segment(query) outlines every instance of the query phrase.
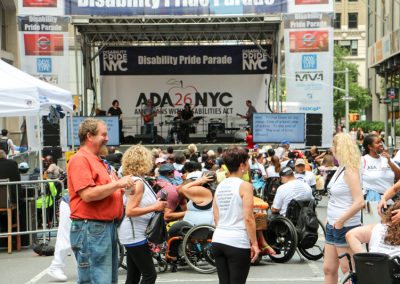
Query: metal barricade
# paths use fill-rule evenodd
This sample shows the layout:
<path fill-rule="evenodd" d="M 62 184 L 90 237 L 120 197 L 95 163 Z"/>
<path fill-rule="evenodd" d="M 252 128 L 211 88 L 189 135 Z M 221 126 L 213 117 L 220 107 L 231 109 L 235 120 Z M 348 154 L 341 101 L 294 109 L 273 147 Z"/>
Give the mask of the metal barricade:
<path fill-rule="evenodd" d="M 64 183 L 60 180 L 30 180 L 28 181 L 20 181 L 16 182 L 0 181 L 0 191 L 7 190 L 7 208 L 16 204 L 17 216 L 20 216 L 20 210 L 25 209 L 25 213 L 26 230 L 20 230 L 19 223 L 16 232 L 0 233 L 0 238 L 4 237 L 22 235 L 30 235 L 30 244 L 32 244 L 32 238 L 37 238 L 38 235 L 43 234 L 43 242 L 46 242 L 45 234 L 57 231 L 57 223 L 56 212 L 58 211 L 59 205 L 57 201 L 60 200 L 64 191 Z M 54 196 L 46 194 L 45 184 L 50 184 L 48 183 L 60 184 L 60 191 Z M 42 202 L 41 211 L 41 228 L 39 228 L 38 217 L 40 215 L 36 207 L 36 203 L 39 197 Z M 50 217 L 47 213 L 47 205 L 46 198 L 49 203 L 51 202 L 48 198 L 51 198 L 53 209 L 54 209 Z M 4 192 L 1 196 L 5 196 Z"/>

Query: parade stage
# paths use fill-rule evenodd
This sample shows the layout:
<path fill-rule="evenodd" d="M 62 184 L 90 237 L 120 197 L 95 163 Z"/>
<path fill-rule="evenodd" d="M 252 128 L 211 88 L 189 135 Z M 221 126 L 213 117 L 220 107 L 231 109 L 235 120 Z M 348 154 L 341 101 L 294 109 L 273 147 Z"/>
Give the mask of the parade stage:
<path fill-rule="evenodd" d="M 195 144 L 199 152 L 202 152 L 204 149 L 218 151 L 216 150 L 220 147 L 223 149 L 236 146 L 242 147 L 246 147 L 246 144 L 242 143 L 209 143 L 205 144 L 201 143 L 192 143 Z M 158 148 L 165 150 L 169 147 L 172 147 L 174 150 L 174 152 L 182 152 L 188 149 L 188 145 L 191 145 L 189 144 L 141 144 L 144 146 L 149 149 Z M 130 147 L 138 144 L 123 144 L 118 147 L 118 151 L 124 152 Z"/>

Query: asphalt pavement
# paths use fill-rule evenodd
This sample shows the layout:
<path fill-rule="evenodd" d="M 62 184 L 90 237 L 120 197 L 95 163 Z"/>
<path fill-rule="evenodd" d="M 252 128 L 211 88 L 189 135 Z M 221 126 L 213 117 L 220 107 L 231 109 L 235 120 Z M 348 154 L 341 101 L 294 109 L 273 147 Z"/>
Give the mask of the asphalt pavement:
<path fill-rule="evenodd" d="M 274 263 L 266 255 L 260 265 L 251 267 L 250 273 L 247 282 L 250 283 L 323 283 L 323 269 L 322 271 L 323 260 L 313 261 L 306 260 L 295 253 L 294 257 L 288 262 L 283 264 Z M 14 284 L 35 283 L 53 283 L 51 278 L 46 275 L 46 270 L 52 261 L 52 257 L 37 256 L 32 250 L 27 248 L 19 252 L 14 252 L 10 255 L 4 250 L 0 251 L 0 283 Z M 200 274 L 192 270 L 188 267 L 179 267 L 178 272 L 172 273 L 169 271 L 158 274 L 157 283 L 218 283 L 218 279 L 216 273 L 212 274 Z M 67 257 L 65 270 L 68 277 L 68 283 L 76 283 L 75 259 L 71 251 L 71 255 Z M 317 213 L 320 220 L 325 220 L 326 216 L 326 196 L 317 208 Z M 119 270 L 119 283 L 125 283 L 126 272 L 122 269 Z"/>

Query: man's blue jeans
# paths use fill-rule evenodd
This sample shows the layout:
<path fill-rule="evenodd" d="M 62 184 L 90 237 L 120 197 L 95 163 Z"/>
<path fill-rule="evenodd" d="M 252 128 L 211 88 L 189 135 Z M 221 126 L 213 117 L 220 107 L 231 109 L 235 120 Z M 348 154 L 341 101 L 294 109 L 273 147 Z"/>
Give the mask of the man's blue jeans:
<path fill-rule="evenodd" d="M 118 283 L 118 256 L 117 243 L 116 224 L 111 222 L 110 223 L 84 220 L 73 220 L 71 226 L 71 233 L 70 235 L 71 247 L 75 255 L 78 267 L 78 278 L 77 283 L 80 284 L 90 283 L 103 284 Z"/>
<path fill-rule="evenodd" d="M 150 121 L 152 122 L 145 123 L 145 134 L 150 134 L 151 136 L 152 142 L 154 142 L 154 121 Z"/>

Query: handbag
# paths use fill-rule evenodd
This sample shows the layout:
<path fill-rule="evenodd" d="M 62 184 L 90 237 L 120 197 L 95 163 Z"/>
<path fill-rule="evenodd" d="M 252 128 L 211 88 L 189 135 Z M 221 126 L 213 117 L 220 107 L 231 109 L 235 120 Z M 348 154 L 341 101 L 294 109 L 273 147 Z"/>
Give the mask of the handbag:
<path fill-rule="evenodd" d="M 154 244 L 160 244 L 164 243 L 167 239 L 167 234 L 166 225 L 164 219 L 164 213 L 162 212 L 155 212 L 148 225 L 145 231 L 145 235 L 148 241 Z"/>

